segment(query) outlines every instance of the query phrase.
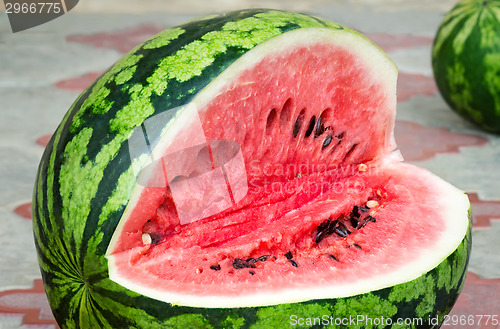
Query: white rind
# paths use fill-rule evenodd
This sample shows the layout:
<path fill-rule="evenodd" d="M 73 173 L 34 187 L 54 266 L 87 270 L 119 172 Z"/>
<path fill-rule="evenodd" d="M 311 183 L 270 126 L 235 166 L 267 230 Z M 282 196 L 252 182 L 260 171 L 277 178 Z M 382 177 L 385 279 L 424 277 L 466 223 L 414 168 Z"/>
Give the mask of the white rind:
<path fill-rule="evenodd" d="M 172 293 L 142 286 L 123 277 L 115 264 L 115 256 L 110 253 L 123 227 L 123 221 L 138 202 L 138 197 L 132 198 L 112 239 L 108 251 L 108 263 L 110 279 L 127 288 L 149 297 L 176 305 L 211 308 L 253 307 L 305 301 L 315 299 L 328 299 L 352 296 L 377 290 L 413 280 L 434 268 L 455 251 L 466 235 L 469 223 L 468 214 L 470 204 L 466 195 L 461 191 L 430 173 L 419 169 L 424 176 L 428 174 L 428 179 L 439 193 L 443 216 L 447 226 L 443 231 L 441 238 L 413 259 L 409 259 L 404 267 L 350 284 L 341 284 L 331 283 L 313 287 L 265 291 L 259 291 L 252 295 L 246 294 L 242 297 L 226 296 L 203 296 Z M 390 95 L 389 99 L 394 98 L 394 103 L 387 116 L 394 118 L 395 112 L 397 68 L 380 50 L 364 37 L 351 31 L 322 28 L 307 28 L 294 30 L 275 37 L 259 45 L 238 59 L 195 97 L 190 105 L 200 110 L 219 93 L 224 91 L 231 82 L 247 69 L 253 67 L 265 57 L 277 50 L 281 53 L 287 49 L 293 50 L 298 47 L 312 45 L 316 43 L 328 43 L 350 49 L 373 68 L 374 79 L 383 82 L 385 89 Z M 395 148 L 392 126 L 387 141 L 386 163 L 382 167 L 392 168 L 402 166 L 415 167 L 399 162 L 401 158 L 390 155 L 390 151 Z M 169 142 L 169 130 L 165 129 L 162 138 L 157 147 L 165 148 Z M 170 121 L 169 126 L 182 126 L 182 110 Z M 136 185 L 133 195 L 139 196 L 142 188 Z"/>

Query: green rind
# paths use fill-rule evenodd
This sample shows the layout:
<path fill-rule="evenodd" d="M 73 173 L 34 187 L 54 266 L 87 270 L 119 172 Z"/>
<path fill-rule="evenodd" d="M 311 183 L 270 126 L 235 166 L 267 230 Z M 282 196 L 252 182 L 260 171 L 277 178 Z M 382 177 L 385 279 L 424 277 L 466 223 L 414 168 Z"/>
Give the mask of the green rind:
<path fill-rule="evenodd" d="M 453 109 L 463 117 L 484 129 L 493 132 L 500 133 L 500 0 L 466 0 L 460 2 L 446 15 L 437 32 L 433 46 L 432 59 L 432 65 L 436 82 L 443 97 L 449 105 Z"/>
<path fill-rule="evenodd" d="M 265 328 L 286 327 L 291 314 L 311 317 L 317 314 L 338 316 L 370 311 L 370 316 L 431 316 L 445 314 L 458 294 L 462 284 L 470 247 L 470 234 L 466 237 L 458 249 L 434 270 L 411 282 L 376 292 L 347 298 L 253 308 L 207 309 L 175 306 L 145 297 L 124 288 L 109 279 L 107 262 L 104 256 L 112 235 L 130 198 L 135 181 L 127 141 L 133 129 L 149 117 L 188 103 L 194 96 L 240 56 L 261 42 L 292 29 L 308 27 L 328 27 L 339 30 L 344 28 L 310 16 L 269 10 L 249 10 L 193 21 L 165 31 L 137 47 L 107 71 L 75 101 L 51 139 L 40 162 L 33 198 L 33 228 L 41 271 L 50 305 L 61 328 Z M 423 297 L 436 293 L 437 304 Z M 405 301 L 408 291 L 412 291 L 412 301 Z M 403 305 L 416 305 L 408 308 Z"/>

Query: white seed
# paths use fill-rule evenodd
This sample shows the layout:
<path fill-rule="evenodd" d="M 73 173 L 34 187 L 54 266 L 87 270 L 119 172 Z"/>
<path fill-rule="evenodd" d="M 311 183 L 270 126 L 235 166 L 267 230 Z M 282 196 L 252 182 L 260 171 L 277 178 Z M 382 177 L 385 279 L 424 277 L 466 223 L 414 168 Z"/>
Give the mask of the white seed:
<path fill-rule="evenodd" d="M 196 274 L 200 274 L 204 271 L 202 269 L 198 268 L 196 268 L 195 272 Z"/>
<path fill-rule="evenodd" d="M 152 243 L 152 239 L 150 234 L 146 233 L 143 233 L 142 236 L 142 241 L 144 245 L 150 245 Z"/>
<path fill-rule="evenodd" d="M 368 166 L 367 165 L 362 163 L 363 164 L 359 164 L 358 169 L 358 171 L 362 172 L 366 172 L 368 168 Z"/>
<path fill-rule="evenodd" d="M 366 207 L 372 209 L 370 208 L 374 208 L 378 206 L 379 205 L 378 201 L 374 200 L 368 200 L 366 204 Z"/>

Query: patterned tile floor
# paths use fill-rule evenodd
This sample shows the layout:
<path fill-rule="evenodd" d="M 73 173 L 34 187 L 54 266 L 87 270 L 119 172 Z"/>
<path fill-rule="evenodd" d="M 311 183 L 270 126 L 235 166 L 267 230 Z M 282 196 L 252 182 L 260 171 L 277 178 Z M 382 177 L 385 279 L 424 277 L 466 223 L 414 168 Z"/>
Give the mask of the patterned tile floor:
<path fill-rule="evenodd" d="M 57 328 L 46 301 L 37 264 L 31 230 L 31 193 L 36 169 L 44 147 L 65 112 L 80 92 L 125 52 L 142 40 L 169 26 L 177 24 L 203 12 L 222 11 L 225 7 L 204 7 L 195 12 L 186 12 L 187 5 L 163 6 L 161 14 L 143 10 L 141 15 L 130 14 L 139 2 L 126 1 L 128 10 L 99 11 L 96 0 L 88 1 L 81 9 L 34 29 L 12 35 L 5 13 L 0 13 L 0 221 L 0 329 L 29 328 Z M 464 290 L 452 312 L 456 317 L 475 317 L 474 325 L 449 323 L 443 327 L 456 328 L 500 328 L 491 321 L 486 323 L 488 314 L 500 318 L 500 257 L 498 253 L 500 230 L 500 137 L 479 131 L 449 110 L 438 94 L 430 67 L 430 51 L 435 31 L 445 11 L 451 8 L 452 1 L 439 2 L 431 1 L 323 1 L 291 1 L 290 5 L 328 19 L 335 20 L 366 33 L 368 37 L 380 45 L 397 64 L 400 70 L 398 86 L 398 114 L 395 134 L 400 149 L 406 160 L 427 168 L 469 193 L 474 217 L 473 250 Z M 287 8 L 282 2 L 254 2 L 265 7 Z M 112 0 L 104 10 L 118 6 Z M 251 6 L 251 2 L 240 1 L 241 7 Z"/>

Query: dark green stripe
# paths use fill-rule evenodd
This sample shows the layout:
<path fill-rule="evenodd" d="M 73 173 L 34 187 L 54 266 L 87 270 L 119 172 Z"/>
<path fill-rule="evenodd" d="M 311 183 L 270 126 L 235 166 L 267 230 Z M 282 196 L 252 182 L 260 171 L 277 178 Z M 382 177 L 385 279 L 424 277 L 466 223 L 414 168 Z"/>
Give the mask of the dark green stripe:
<path fill-rule="evenodd" d="M 106 264 L 104 257 L 107 247 L 112 236 L 111 234 L 104 234 L 107 232 L 113 232 L 118 224 L 124 210 L 125 206 L 114 212 L 109 214 L 105 223 L 99 223 L 100 215 L 104 207 L 110 196 L 110 191 L 113 191 L 120 176 L 130 165 L 128 145 L 120 149 L 118 154 L 109 164 L 105 169 L 103 175 L 104 179 L 100 182 L 95 195 L 91 202 L 91 208 L 84 230 L 82 243 L 79 250 L 80 262 L 86 259 L 85 255 L 90 254 L 100 255 L 99 263 Z M 102 241 L 99 249 L 87 251 L 89 238 L 99 234 L 103 233 Z M 80 264 L 84 269 L 86 264 Z"/>

